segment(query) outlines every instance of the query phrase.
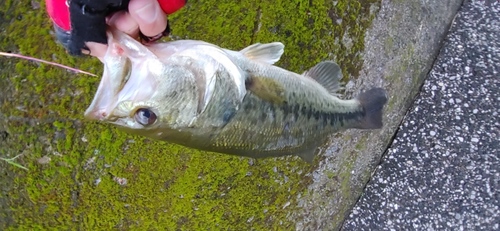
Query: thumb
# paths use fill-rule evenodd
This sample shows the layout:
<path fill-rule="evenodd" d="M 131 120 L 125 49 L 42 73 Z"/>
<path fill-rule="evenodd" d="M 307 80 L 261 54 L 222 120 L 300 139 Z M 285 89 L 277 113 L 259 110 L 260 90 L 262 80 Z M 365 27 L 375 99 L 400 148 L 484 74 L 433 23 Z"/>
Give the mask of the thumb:
<path fill-rule="evenodd" d="M 129 7 L 129 12 L 132 18 L 136 21 L 139 26 L 140 31 L 146 36 L 151 37 L 155 36 L 163 32 L 167 25 L 167 17 L 161 8 L 157 0 L 130 0 Z"/>

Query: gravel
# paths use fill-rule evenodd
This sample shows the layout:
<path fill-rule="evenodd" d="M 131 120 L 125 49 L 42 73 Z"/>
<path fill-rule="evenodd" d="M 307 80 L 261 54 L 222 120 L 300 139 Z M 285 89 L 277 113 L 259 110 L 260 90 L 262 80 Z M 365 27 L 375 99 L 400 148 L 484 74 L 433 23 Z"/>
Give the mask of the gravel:
<path fill-rule="evenodd" d="M 378 167 L 360 199 L 343 225 L 343 230 L 500 230 L 500 145 L 500 1 L 465 1 L 452 26 L 439 56 L 411 110 L 404 119 L 391 146 Z"/>

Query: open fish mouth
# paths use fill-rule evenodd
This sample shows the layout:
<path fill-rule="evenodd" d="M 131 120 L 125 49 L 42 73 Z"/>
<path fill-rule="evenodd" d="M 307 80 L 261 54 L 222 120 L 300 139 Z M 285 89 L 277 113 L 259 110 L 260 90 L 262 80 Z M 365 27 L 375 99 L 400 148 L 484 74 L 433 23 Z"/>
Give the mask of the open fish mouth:
<path fill-rule="evenodd" d="M 120 117 L 125 117 L 129 115 L 124 113 L 120 110 L 116 110 L 120 108 L 119 102 L 134 102 L 147 100 L 157 89 L 158 81 L 155 77 L 148 74 L 147 70 L 150 68 L 156 68 L 157 62 L 151 62 L 145 61 L 146 57 L 132 58 L 130 54 L 136 52 L 142 45 L 137 41 L 132 38 L 110 32 L 108 32 L 108 49 L 104 57 L 100 59 L 104 66 L 103 74 L 98 88 L 91 104 L 84 113 L 85 118 L 91 120 L 105 120 L 110 122 L 115 121 Z M 148 52 L 147 57 L 155 59 L 154 53 Z M 122 108 L 126 111 L 131 108 Z"/>
<path fill-rule="evenodd" d="M 101 80 L 94 98 L 91 104 L 87 109 L 84 114 L 84 118 L 91 120 L 103 120 L 108 118 L 111 113 L 113 109 L 111 104 L 115 98 L 116 92 L 111 89 L 109 89 L 112 85 L 109 77 L 104 75 Z"/>
<path fill-rule="evenodd" d="M 106 68 L 99 85 L 94 98 L 91 104 L 84 113 L 84 117 L 90 120 L 105 120 L 109 122 L 115 121 L 119 118 L 128 117 L 134 109 L 134 102 L 145 102 L 157 92 L 158 84 L 158 80 L 152 75 L 148 75 L 145 71 L 139 71 L 149 67 L 146 65 L 138 64 L 136 70 L 137 71 L 128 71 L 128 64 L 121 65 L 121 67 L 110 67 L 109 63 L 105 63 Z"/>

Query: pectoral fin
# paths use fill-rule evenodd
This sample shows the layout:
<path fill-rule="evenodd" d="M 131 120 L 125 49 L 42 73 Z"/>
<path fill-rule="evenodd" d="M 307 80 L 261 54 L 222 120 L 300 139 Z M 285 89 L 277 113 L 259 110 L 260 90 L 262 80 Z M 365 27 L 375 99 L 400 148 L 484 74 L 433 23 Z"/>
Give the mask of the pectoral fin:
<path fill-rule="evenodd" d="M 281 56 L 284 52 L 284 46 L 282 43 L 278 42 L 272 42 L 274 43 L 269 43 L 265 44 L 257 43 L 249 46 L 240 51 L 243 55 L 252 60 L 266 63 L 271 64 L 273 64 L 279 60 Z"/>
<path fill-rule="evenodd" d="M 287 102 L 284 95 L 285 90 L 283 85 L 278 82 L 270 78 L 252 76 L 247 79 L 245 83 L 246 89 L 258 97 L 265 101 L 275 104 L 281 105 Z"/>
<path fill-rule="evenodd" d="M 199 99 L 197 111 L 200 115 L 206 108 L 211 99 L 215 86 L 217 77 L 216 79 L 217 72 L 205 79 L 206 78 L 198 78 L 196 84 L 197 84 Z"/>

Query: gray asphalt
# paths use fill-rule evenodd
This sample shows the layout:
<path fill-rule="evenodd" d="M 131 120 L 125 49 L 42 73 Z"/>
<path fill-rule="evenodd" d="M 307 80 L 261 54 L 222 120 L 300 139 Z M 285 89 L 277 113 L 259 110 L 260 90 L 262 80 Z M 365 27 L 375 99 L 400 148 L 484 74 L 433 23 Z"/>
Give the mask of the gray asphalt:
<path fill-rule="evenodd" d="M 343 230 L 500 230 L 500 80 L 500 1 L 477 1 L 465 1 L 456 18 L 444 43 L 441 51 L 412 108 L 406 116 L 398 131 L 394 141 L 375 172 L 364 193 L 343 225 Z"/>

